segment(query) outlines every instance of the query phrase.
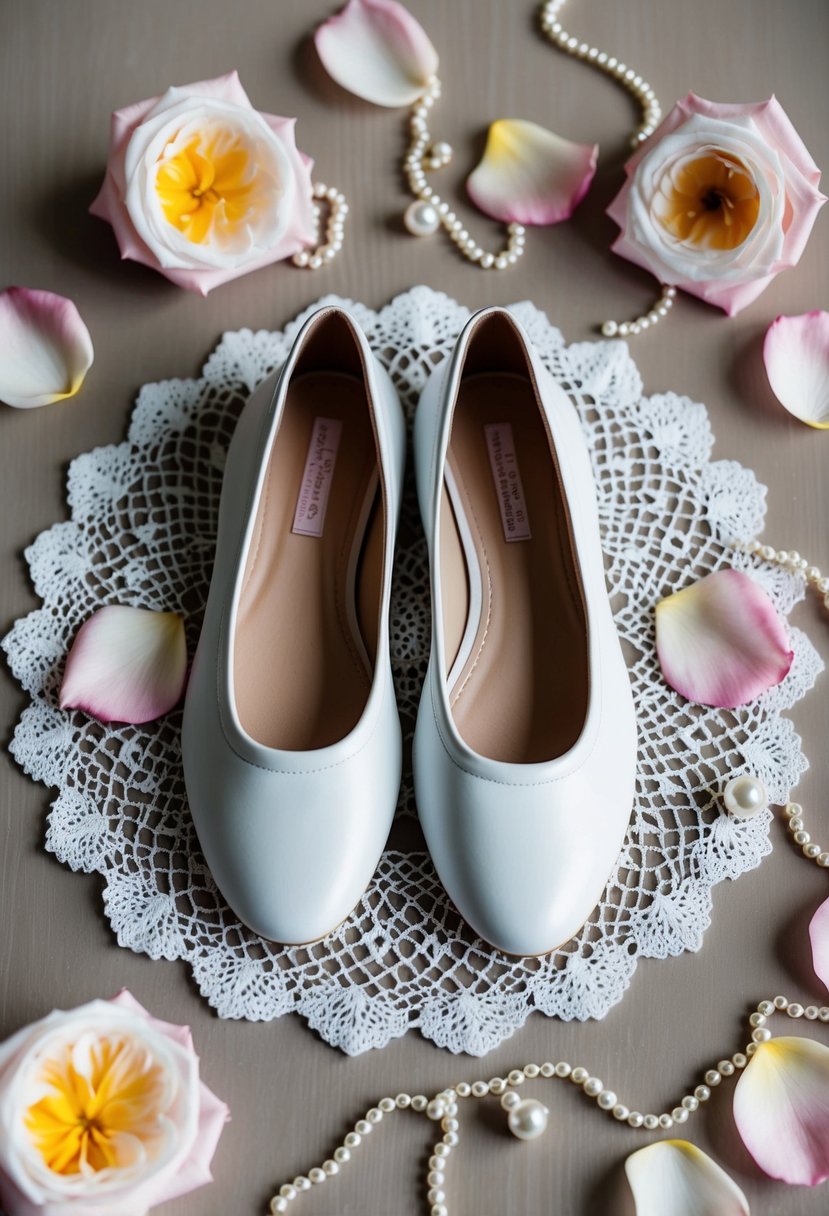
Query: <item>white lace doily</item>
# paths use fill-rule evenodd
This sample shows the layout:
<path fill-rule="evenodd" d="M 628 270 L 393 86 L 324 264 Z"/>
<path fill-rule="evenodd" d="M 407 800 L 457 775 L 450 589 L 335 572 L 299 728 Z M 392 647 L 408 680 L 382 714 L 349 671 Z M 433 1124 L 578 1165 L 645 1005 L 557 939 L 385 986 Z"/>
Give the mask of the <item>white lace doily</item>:
<path fill-rule="evenodd" d="M 222 1017 L 266 1020 L 297 1010 L 328 1042 L 351 1054 L 382 1046 L 412 1028 L 450 1051 L 483 1055 L 522 1025 L 532 1010 L 566 1019 L 600 1018 L 622 997 L 640 957 L 664 957 L 699 948 L 710 917 L 712 885 L 754 868 L 769 851 L 770 812 L 739 822 L 722 815 L 718 798 L 727 777 L 744 768 L 762 777 L 775 801 L 783 799 L 806 767 L 799 738 L 783 713 L 811 687 L 822 663 L 805 635 L 791 629 L 795 661 L 785 681 L 750 706 L 727 712 L 688 704 L 663 683 L 652 638 L 657 599 L 722 565 L 747 564 L 727 547 L 731 537 L 752 538 L 763 526 L 765 489 L 738 463 L 709 461 L 713 439 L 705 408 L 671 392 L 643 398 L 638 372 L 622 341 L 564 344 L 562 336 L 531 303 L 514 308 L 549 367 L 579 407 L 593 460 L 612 599 L 635 690 L 640 745 L 636 807 L 618 868 L 591 923 L 566 947 L 546 959 L 508 960 L 480 942 L 453 912 L 424 851 L 387 850 L 360 906 L 332 937 L 312 947 L 284 949 L 263 941 L 238 924 L 218 894 L 200 853 L 188 811 L 180 764 L 178 711 L 146 727 L 106 726 L 56 706 L 65 653 L 82 620 L 104 603 L 131 604 L 183 612 L 192 654 L 211 569 L 223 460 L 240 408 L 257 383 L 282 361 L 307 311 L 280 333 L 227 333 L 198 378 L 150 384 L 141 389 L 126 442 L 81 455 L 71 465 L 67 486 L 72 518 L 42 533 L 26 552 L 41 607 L 17 623 L 4 640 L 11 668 L 30 697 L 10 749 L 27 774 L 56 789 L 45 846 L 73 869 L 102 875 L 106 911 L 119 944 L 155 958 L 186 959 L 204 996 Z M 425 287 L 416 287 L 377 313 L 350 303 L 411 414 L 429 369 L 450 349 L 470 310 Z M 400 707 L 409 735 L 429 652 L 428 571 L 410 478 L 404 511 L 392 616 L 392 649 Z M 802 594 L 801 581 L 765 566 L 754 571 L 785 614 Z M 397 832 L 423 850 L 413 815 L 410 773 L 405 774 Z"/>

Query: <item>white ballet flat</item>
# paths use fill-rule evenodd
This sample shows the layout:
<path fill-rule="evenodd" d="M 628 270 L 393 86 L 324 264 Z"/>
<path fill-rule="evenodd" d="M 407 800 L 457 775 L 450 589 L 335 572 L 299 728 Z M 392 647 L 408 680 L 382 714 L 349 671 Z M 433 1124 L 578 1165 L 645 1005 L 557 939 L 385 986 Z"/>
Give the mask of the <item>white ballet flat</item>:
<path fill-rule="evenodd" d="M 630 817 L 635 783 L 636 727 L 631 690 L 607 595 L 591 464 L 576 409 L 542 364 L 516 320 L 505 310 L 491 307 L 471 317 L 452 355 L 432 373 L 419 402 L 415 426 L 415 461 L 420 509 L 429 547 L 432 597 L 432 648 L 414 739 L 414 780 L 419 816 L 437 871 L 454 905 L 477 933 L 496 948 L 517 956 L 544 954 L 574 937 L 595 908 L 617 859 Z"/>
<path fill-rule="evenodd" d="M 214 573 L 185 703 L 182 746 L 186 785 L 199 840 L 218 887 L 240 920 L 262 936 L 283 943 L 311 943 L 335 929 L 357 905 L 376 867 L 391 826 L 401 775 L 401 734 L 391 675 L 388 633 L 390 587 L 405 454 L 405 423 L 397 394 L 354 319 L 341 308 L 322 308 L 302 326 L 284 367 L 260 385 L 243 410 L 229 452 L 223 482 Z"/>

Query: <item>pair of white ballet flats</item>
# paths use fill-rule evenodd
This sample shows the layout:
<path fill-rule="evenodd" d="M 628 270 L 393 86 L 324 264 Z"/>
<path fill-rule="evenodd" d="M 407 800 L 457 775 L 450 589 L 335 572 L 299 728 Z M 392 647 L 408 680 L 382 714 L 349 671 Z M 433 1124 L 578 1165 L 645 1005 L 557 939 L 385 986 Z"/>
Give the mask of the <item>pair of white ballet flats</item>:
<path fill-rule="evenodd" d="M 606 592 L 591 465 L 577 414 L 508 310 L 488 307 L 470 318 L 451 356 L 434 370 L 421 396 L 413 432 L 419 507 L 429 546 L 432 605 L 431 654 L 413 741 L 415 791 L 422 827 L 439 876 L 458 911 L 484 940 L 513 956 L 544 954 L 570 939 L 590 917 L 615 864 L 629 820 L 635 780 L 636 726 L 630 687 Z M 389 661 L 389 604 L 405 454 L 405 422 L 395 390 L 351 315 L 327 306 L 306 321 L 284 366 L 257 389 L 241 414 L 225 468 L 214 573 L 183 715 L 183 761 L 189 800 L 202 848 L 220 890 L 241 920 L 263 937 L 286 944 L 310 943 L 333 931 L 355 907 L 372 877 L 390 831 L 401 778 L 401 733 Z"/>

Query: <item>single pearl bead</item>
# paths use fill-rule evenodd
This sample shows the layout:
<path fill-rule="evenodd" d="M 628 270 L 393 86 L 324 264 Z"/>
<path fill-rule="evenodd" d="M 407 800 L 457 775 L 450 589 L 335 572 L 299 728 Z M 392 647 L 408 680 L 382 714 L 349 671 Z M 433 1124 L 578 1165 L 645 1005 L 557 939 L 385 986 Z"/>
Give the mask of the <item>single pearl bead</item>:
<path fill-rule="evenodd" d="M 547 1127 L 549 1114 L 548 1108 L 536 1099 L 528 1099 L 520 1102 L 518 1106 L 510 1110 L 508 1116 L 508 1123 L 510 1131 L 518 1138 L 524 1140 L 532 1140 L 543 1134 Z"/>
<path fill-rule="evenodd" d="M 440 216 L 435 206 L 421 200 L 417 200 L 409 205 L 404 214 L 404 224 L 409 233 L 417 237 L 432 235 L 437 231 L 440 225 Z"/>
<path fill-rule="evenodd" d="M 728 813 L 738 818 L 751 818 L 768 805 L 768 796 L 764 785 L 759 778 L 748 775 L 743 775 L 730 780 L 726 786 L 723 797 L 723 802 Z"/>
<path fill-rule="evenodd" d="M 618 325 L 616 321 L 610 320 L 602 324 L 601 329 L 602 335 L 609 338 L 615 336 L 618 329 Z"/>
<path fill-rule="evenodd" d="M 509 1090 L 501 1097 L 501 1105 L 504 1110 L 509 1111 L 521 1105 L 522 1100 L 519 1094 L 514 1090 Z"/>
<path fill-rule="evenodd" d="M 453 150 L 450 144 L 444 141 L 437 141 L 431 145 L 430 152 L 433 159 L 444 165 L 451 161 L 453 154 Z"/>

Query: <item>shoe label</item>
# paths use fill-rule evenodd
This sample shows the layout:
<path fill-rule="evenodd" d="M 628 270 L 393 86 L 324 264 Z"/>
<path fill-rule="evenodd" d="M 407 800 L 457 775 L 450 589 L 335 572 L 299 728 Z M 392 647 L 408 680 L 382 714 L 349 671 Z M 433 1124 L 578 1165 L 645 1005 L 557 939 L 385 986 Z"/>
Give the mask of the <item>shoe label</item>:
<path fill-rule="evenodd" d="M 322 534 L 342 427 L 341 421 L 317 416 L 314 422 L 308 449 L 292 527 L 292 533 L 319 538 Z"/>
<path fill-rule="evenodd" d="M 510 542 L 531 539 L 531 534 L 522 482 L 516 454 L 512 428 L 510 422 L 486 424 L 484 428 L 495 490 L 498 498 L 505 541 Z"/>

